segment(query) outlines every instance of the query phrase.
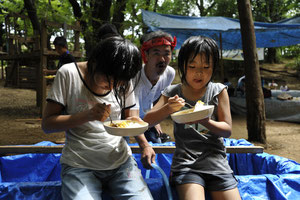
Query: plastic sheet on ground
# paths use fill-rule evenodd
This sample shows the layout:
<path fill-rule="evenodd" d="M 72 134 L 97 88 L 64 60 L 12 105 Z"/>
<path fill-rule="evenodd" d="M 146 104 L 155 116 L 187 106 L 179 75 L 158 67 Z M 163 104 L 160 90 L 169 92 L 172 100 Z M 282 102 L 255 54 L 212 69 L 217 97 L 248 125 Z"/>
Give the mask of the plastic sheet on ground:
<path fill-rule="evenodd" d="M 284 92 L 294 97 L 292 100 L 281 100 L 277 99 L 277 96 L 282 93 L 284 93 L 282 91 L 278 90 L 272 90 L 272 97 L 264 99 L 265 107 L 266 118 L 272 120 L 300 123 L 300 91 L 298 90 L 293 90 Z M 244 97 L 230 97 L 230 103 L 231 111 L 234 113 L 242 115 L 246 115 L 246 98 Z"/>
<path fill-rule="evenodd" d="M 228 154 L 228 160 L 239 182 L 238 188 L 243 200 L 264 199 L 283 199 L 292 200 L 300 198 L 300 164 L 292 160 L 274 155 L 264 153 L 260 154 Z M 60 190 L 61 185 L 60 178 L 60 169 L 59 159 L 61 154 L 22 154 L 24 155 L 5 156 L 0 158 L 0 199 L 6 199 L 15 200 L 23 199 L 27 200 L 36 199 L 61 199 Z M 155 200 L 163 200 L 168 199 L 166 189 L 163 184 L 161 174 L 156 170 L 151 170 L 149 178 L 146 181 L 153 195 Z M 156 164 L 162 168 L 167 176 L 169 175 L 172 158 L 172 154 L 157 154 Z M 243 139 L 238 140 L 232 139 L 225 139 L 225 146 L 233 146 L 244 145 L 249 146 L 253 144 Z M 145 177 L 146 171 L 142 166 L 140 162 L 140 154 L 134 154 L 143 175 Z M 43 142 L 36 144 L 37 146 L 56 145 L 50 142 Z M 172 187 L 173 199 L 178 199 L 175 189 Z M 106 192 L 103 197 L 104 200 L 109 200 L 111 199 Z M 172 142 L 161 144 L 162 145 L 168 146 L 175 144 Z"/>

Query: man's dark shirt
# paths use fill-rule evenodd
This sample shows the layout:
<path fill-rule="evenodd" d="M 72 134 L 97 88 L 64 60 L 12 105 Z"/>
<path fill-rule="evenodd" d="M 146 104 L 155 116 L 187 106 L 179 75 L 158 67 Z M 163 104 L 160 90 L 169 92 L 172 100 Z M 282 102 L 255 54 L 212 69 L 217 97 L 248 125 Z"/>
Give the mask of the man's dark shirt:
<path fill-rule="evenodd" d="M 75 59 L 68 51 L 66 52 L 60 56 L 59 61 L 57 68 L 59 69 L 62 65 L 69 63 L 75 62 Z"/>

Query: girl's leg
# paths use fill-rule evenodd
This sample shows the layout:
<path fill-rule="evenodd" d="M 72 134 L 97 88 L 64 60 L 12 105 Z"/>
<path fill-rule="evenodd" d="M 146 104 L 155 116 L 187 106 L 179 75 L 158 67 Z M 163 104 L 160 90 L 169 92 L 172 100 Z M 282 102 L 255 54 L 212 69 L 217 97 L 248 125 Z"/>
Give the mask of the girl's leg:
<path fill-rule="evenodd" d="M 62 185 L 61 192 L 63 200 L 101 200 L 102 189 L 102 185 L 100 181 L 94 174 L 92 170 L 71 167 L 67 165 L 62 164 L 62 168 L 61 175 Z"/>
<path fill-rule="evenodd" d="M 204 200 L 205 198 L 205 196 L 204 187 L 198 184 L 192 183 L 188 183 L 186 184 L 176 185 L 176 187 L 178 194 L 180 200 Z"/>
<path fill-rule="evenodd" d="M 241 199 L 237 186 L 236 188 L 224 191 L 211 191 L 211 195 L 213 200 L 239 200 Z"/>
<path fill-rule="evenodd" d="M 127 161 L 123 164 L 121 166 L 112 176 L 109 181 L 109 189 L 111 194 L 114 199 L 119 200 L 153 200 L 153 198 L 149 189 L 146 183 L 143 178 L 140 170 L 138 167 L 136 162 L 132 156 L 130 156 Z"/>

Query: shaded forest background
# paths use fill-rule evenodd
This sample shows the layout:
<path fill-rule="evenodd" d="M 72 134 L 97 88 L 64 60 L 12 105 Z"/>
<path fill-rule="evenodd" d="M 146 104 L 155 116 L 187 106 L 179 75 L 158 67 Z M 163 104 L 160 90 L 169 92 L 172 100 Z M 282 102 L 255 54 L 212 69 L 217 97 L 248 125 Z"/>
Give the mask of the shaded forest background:
<path fill-rule="evenodd" d="M 79 23 L 81 27 L 81 43 L 80 48 L 84 55 L 80 60 L 86 60 L 94 46 L 97 44 L 98 40 L 97 34 L 100 26 L 105 23 L 109 22 L 115 25 L 122 36 L 132 41 L 138 46 L 140 37 L 148 30 L 142 22 L 141 9 L 167 14 L 202 17 L 207 16 L 221 16 L 239 19 L 238 2 L 242 1 L 230 0 L 226 1 L 220 0 L 184 0 L 180 1 L 170 0 L 50 0 L 20 0 L 0 1 L 0 51 L 7 51 L 5 37 L 5 22 L 7 14 L 14 13 L 29 16 L 29 19 L 10 22 L 13 24 L 18 35 L 23 36 L 26 31 L 26 37 L 41 35 L 41 21 L 44 20 L 68 24 L 74 24 Z M 273 1 L 264 0 L 260 1 L 250 1 L 253 20 L 261 22 L 268 22 L 270 23 L 293 17 L 299 16 L 300 6 L 299 0 L 275 0 Z M 289 59 L 294 60 L 288 64 L 300 74 L 300 50 L 299 45 L 294 46 L 275 48 L 269 48 L 265 50 L 265 60 L 259 64 L 268 63 L 280 63 L 284 59 Z M 53 49 L 52 41 L 54 37 L 64 35 L 68 40 L 70 50 L 74 44 L 74 38 L 71 32 L 61 28 L 52 28 L 48 27 L 47 49 Z M 229 73 L 227 70 L 234 68 L 236 72 L 243 71 L 236 76 L 245 74 L 244 69 L 243 62 L 224 61 L 225 75 Z M 31 48 L 25 45 L 21 47 L 26 50 Z M 175 56 L 172 65 L 176 67 L 176 60 Z"/>
<path fill-rule="evenodd" d="M 171 14 L 189 16 L 223 16 L 238 19 L 237 0 L 184 0 L 180 1 L 168 0 L 50 0 L 12 0 L 10 1 L 0 1 L 0 46 L 5 48 L 4 33 L 4 28 L 5 16 L 9 13 L 16 13 L 30 16 L 30 22 L 15 22 L 21 30 L 27 29 L 32 34 L 40 34 L 40 24 L 43 19 L 56 22 L 71 24 L 80 23 L 82 30 L 81 34 L 82 42 L 81 48 L 87 57 L 90 51 L 97 42 L 97 33 L 100 26 L 104 23 L 109 22 L 114 24 L 118 29 L 121 35 L 139 45 L 139 38 L 146 32 L 147 28 L 143 25 L 141 13 L 141 9 L 152 11 L 165 14 Z M 261 22 L 274 22 L 299 15 L 300 7 L 298 0 L 275 0 L 271 1 L 265 0 L 259 1 L 251 1 L 253 20 Z M 294 56 L 299 54 L 299 47 L 283 47 L 281 48 L 269 48 L 266 52 L 266 61 L 271 63 L 280 61 L 280 55 L 282 54 Z M 48 31 L 49 37 L 48 48 L 51 48 L 51 38 L 64 34 L 72 45 L 72 33 L 63 33 L 64 30 L 52 29 Z M 21 36 L 22 31 L 18 32 Z"/>

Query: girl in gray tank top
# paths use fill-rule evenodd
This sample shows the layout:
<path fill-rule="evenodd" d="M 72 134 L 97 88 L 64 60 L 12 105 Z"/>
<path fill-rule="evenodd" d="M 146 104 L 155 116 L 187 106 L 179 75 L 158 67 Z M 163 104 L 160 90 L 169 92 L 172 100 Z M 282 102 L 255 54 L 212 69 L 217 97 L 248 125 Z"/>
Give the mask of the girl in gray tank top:
<path fill-rule="evenodd" d="M 181 80 L 181 84 L 171 85 L 164 90 L 161 97 L 156 105 L 145 115 L 144 120 L 152 126 L 160 122 L 173 113 L 182 109 L 186 109 L 186 102 L 191 105 L 195 105 L 200 100 L 209 105 L 214 105 L 214 111 L 211 117 L 206 118 L 184 124 L 174 122 L 174 133 L 176 149 L 173 158 L 171 169 L 171 183 L 175 185 L 180 199 L 191 199 L 194 197 L 204 199 L 205 190 L 209 191 L 213 198 L 222 199 L 241 199 L 237 187 L 237 182 L 228 163 L 222 137 L 230 137 L 232 126 L 229 99 L 226 86 L 220 83 L 214 83 L 211 81 L 219 61 L 219 52 L 217 44 L 213 39 L 201 36 L 192 36 L 183 43 L 178 56 L 178 70 Z"/>

